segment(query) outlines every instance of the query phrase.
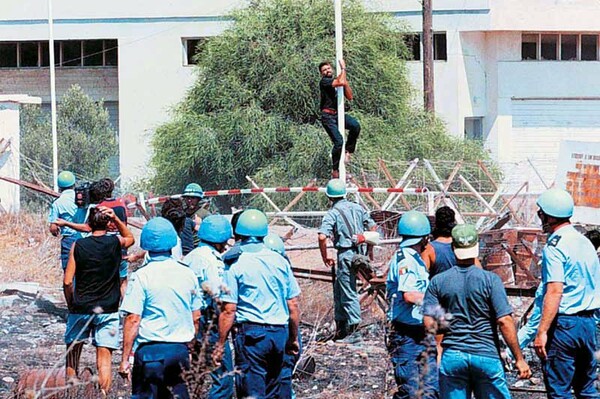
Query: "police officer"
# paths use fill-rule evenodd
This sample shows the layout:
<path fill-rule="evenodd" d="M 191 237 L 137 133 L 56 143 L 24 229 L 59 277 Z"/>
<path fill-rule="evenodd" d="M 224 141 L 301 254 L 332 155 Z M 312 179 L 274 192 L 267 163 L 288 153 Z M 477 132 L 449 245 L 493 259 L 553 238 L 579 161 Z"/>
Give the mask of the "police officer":
<path fill-rule="evenodd" d="M 542 360 L 546 387 L 549 398 L 571 398 L 571 388 L 578 398 L 599 397 L 598 392 L 594 385 L 596 378 L 596 360 L 594 356 L 596 341 L 594 317 L 595 310 L 600 308 L 600 264 L 592 243 L 569 223 L 574 211 L 574 203 L 570 193 L 560 189 L 549 189 L 537 199 L 538 215 L 542 222 L 543 230 L 550 235 L 542 252 L 542 272 L 543 296 L 542 315 L 533 347 Z"/>
<path fill-rule="evenodd" d="M 224 283 L 226 289 L 221 296 L 222 309 L 219 319 L 219 341 L 213 353 L 213 359 L 216 363 L 220 362 L 229 332 L 235 324 L 234 344 L 236 366 L 241 372 L 236 378 L 237 397 L 279 398 L 281 378 L 285 351 L 291 354 L 298 354 L 299 346 L 297 334 L 299 322 L 298 298 L 300 291 L 288 261 L 279 254 L 269 249 L 264 245 L 263 240 L 268 233 L 268 224 L 266 216 L 260 210 L 248 209 L 242 213 L 235 227 L 235 232 L 241 239 L 239 256 L 224 273 Z"/>
<path fill-rule="evenodd" d="M 428 242 L 428 237 L 431 232 L 430 223 L 425 215 L 416 211 L 409 211 L 403 214 L 398 224 L 398 232 L 402 239 L 400 247 L 390 262 L 386 286 L 389 305 L 388 318 L 390 330 L 388 340 L 388 348 L 394 368 L 394 374 L 398 388 L 393 399 L 407 399 L 416 397 L 420 386 L 423 386 L 422 398 L 438 398 L 438 382 L 436 362 L 436 346 L 434 338 L 425 334 L 421 307 L 429 279 L 429 274 L 421 256 Z"/>
<path fill-rule="evenodd" d="M 58 175 L 57 184 L 61 195 L 51 205 L 48 220 L 50 224 L 50 231 L 53 236 L 61 235 L 61 265 L 64 271 L 68 261 L 71 248 L 73 244 L 80 236 L 77 231 L 67 226 L 61 227 L 55 223 L 59 218 L 74 223 L 83 223 L 85 216 L 85 210 L 79 209 L 75 202 L 75 193 L 74 188 L 76 181 L 74 174 L 69 171 L 63 171 Z"/>
<path fill-rule="evenodd" d="M 198 233 L 199 243 L 198 247 L 191 251 L 183 260 L 196 274 L 200 286 L 204 292 L 204 300 L 207 305 L 202 314 L 198 338 L 198 342 L 212 346 L 218 341 L 218 328 L 217 321 L 221 290 L 223 283 L 224 264 L 221 255 L 225 250 L 227 242 L 232 236 L 232 229 L 229 220 L 221 215 L 211 215 L 202 220 Z M 224 355 L 220 366 L 211 372 L 212 385 L 208 395 L 208 399 L 225 399 L 230 398 L 234 395 L 233 362 L 230 345 L 227 341 L 224 347 Z M 206 340 L 202 338 L 207 334 Z"/>
<path fill-rule="evenodd" d="M 205 210 L 201 208 L 201 202 L 205 196 L 202 187 L 196 183 L 191 183 L 186 186 L 182 195 L 184 210 L 186 214 L 186 218 L 184 226 L 180 234 L 182 242 L 183 255 L 185 256 L 198 245 L 199 241 L 196 234 L 198 230 L 203 217 L 208 216 L 209 213 Z"/>
<path fill-rule="evenodd" d="M 331 202 L 331 208 L 324 217 L 318 232 L 318 239 L 321 256 L 326 266 L 334 268 L 334 316 L 336 324 L 336 333 L 334 339 L 339 340 L 343 339 L 356 331 L 361 320 L 361 313 L 356 286 L 356 273 L 351 266 L 352 260 L 356 254 L 366 254 L 366 245 L 362 245 L 358 236 L 362 237 L 363 232 L 368 229 L 375 230 L 376 226 L 366 210 L 357 204 L 346 200 L 346 184 L 339 179 L 332 179 L 327 183 L 326 194 Z M 337 254 L 337 269 L 335 260 L 328 255 L 327 248 L 327 237 L 332 238 Z M 354 340 L 358 336 L 353 336 L 348 338 Z"/>
<path fill-rule="evenodd" d="M 170 250 L 176 245 L 177 235 L 171 223 L 162 217 L 158 217 L 149 221 L 144 227 L 141 234 L 141 248 L 149 252 L 149 263 L 132 274 L 125 297 L 119 309 L 126 314 L 123 332 L 123 356 L 118 373 L 125 378 L 132 378 L 132 398 L 189 398 L 187 387 L 181 375 L 183 370 L 189 368 L 189 356 L 188 345 L 197 334 L 200 311 L 204 304 L 196 276 L 188 267 L 172 259 Z M 132 371 L 128 359 L 135 341 L 137 346 Z"/>
<path fill-rule="evenodd" d="M 301 355 L 302 349 L 302 342 L 300 332 L 298 329 L 298 336 L 299 350 L 297 354 L 291 353 L 292 354 L 286 352 L 284 356 L 284 363 L 281 375 L 281 386 L 279 399 L 295 399 L 296 397 L 292 384 L 292 379 L 294 368 Z M 283 240 L 276 234 L 271 232 L 265 237 L 264 242 L 266 247 L 278 253 L 284 257 L 289 261 L 285 251 L 285 246 Z"/>

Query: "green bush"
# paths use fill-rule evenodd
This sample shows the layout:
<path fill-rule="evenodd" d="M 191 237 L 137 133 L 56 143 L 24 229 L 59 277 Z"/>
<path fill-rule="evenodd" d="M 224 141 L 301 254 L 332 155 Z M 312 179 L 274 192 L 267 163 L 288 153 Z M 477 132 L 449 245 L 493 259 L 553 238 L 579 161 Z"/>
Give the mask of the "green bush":
<path fill-rule="evenodd" d="M 211 38 L 200 45 L 196 69 L 197 79 L 175 111 L 171 121 L 159 127 L 153 137 L 152 165 L 156 173 L 150 182 L 155 192 L 178 193 L 187 182 L 196 181 L 206 189 L 247 187 L 246 175 L 255 176 L 261 185 L 303 185 L 312 178 L 327 179 L 330 175 L 330 140 L 319 122 L 319 61 L 335 59 L 333 2 L 329 0 L 258 0 L 232 14 L 233 23 L 222 35 Z M 402 39 L 402 26 L 388 14 L 367 12 L 358 0 L 344 3 L 344 48 L 350 82 L 355 94 L 351 112 L 363 124 L 354 165 L 363 165 L 381 158 L 399 160 L 416 158 L 470 160 L 487 158 L 480 145 L 447 136 L 442 122 L 413 106 L 413 95 L 404 60 L 408 53 Z M 237 205 L 241 198 L 233 197 L 230 202 Z"/>

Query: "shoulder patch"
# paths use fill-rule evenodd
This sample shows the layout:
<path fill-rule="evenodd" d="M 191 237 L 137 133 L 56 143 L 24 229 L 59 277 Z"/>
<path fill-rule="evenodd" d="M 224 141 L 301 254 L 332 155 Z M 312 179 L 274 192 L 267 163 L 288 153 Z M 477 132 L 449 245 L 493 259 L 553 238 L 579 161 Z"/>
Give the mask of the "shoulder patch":
<path fill-rule="evenodd" d="M 556 247 L 562 237 L 557 235 L 558 236 L 555 236 L 551 239 L 548 241 L 547 245 L 551 247 Z"/>
<path fill-rule="evenodd" d="M 403 275 L 407 273 L 408 271 L 408 267 L 404 266 L 406 267 L 401 267 L 398 269 L 398 273 L 399 275 Z"/>

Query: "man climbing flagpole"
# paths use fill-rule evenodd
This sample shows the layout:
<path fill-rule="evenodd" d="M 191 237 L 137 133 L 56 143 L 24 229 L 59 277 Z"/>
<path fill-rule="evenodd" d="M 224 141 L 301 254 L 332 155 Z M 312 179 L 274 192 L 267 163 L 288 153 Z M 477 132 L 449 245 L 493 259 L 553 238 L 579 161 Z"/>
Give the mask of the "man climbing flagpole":
<path fill-rule="evenodd" d="M 346 163 L 355 150 L 356 142 L 360 132 L 360 125 L 356 119 L 345 113 L 345 99 L 351 101 L 354 97 L 346 75 L 346 67 L 343 57 L 343 51 L 342 42 L 343 38 L 342 29 L 342 0 L 335 0 L 335 11 L 336 53 L 338 72 L 337 77 L 333 78 L 333 68 L 330 62 L 324 61 L 319 64 L 319 71 L 321 75 L 320 87 L 321 99 L 320 105 L 321 113 L 321 121 L 333 144 L 332 153 L 332 178 L 339 178 L 344 182 L 346 178 Z M 349 133 L 346 140 L 345 132 L 347 128 Z"/>

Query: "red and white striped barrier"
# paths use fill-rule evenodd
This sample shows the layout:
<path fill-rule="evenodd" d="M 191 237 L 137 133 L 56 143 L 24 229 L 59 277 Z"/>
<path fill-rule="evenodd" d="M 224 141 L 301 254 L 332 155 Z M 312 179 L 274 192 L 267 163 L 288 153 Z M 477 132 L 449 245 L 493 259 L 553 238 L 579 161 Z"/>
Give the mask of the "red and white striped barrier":
<path fill-rule="evenodd" d="M 289 187 L 259 188 L 236 189 L 204 191 L 204 197 L 210 197 L 255 194 L 266 193 L 289 193 L 312 192 L 326 192 L 326 187 L 314 187 L 309 186 L 305 187 Z M 360 187 L 351 187 L 347 188 L 347 193 L 394 193 L 417 194 L 424 194 L 428 192 L 427 187 L 417 188 L 382 188 Z M 181 194 L 175 194 L 177 195 L 155 197 L 146 200 L 140 199 L 140 202 L 150 205 L 155 205 L 164 202 L 170 198 L 181 198 Z"/>

